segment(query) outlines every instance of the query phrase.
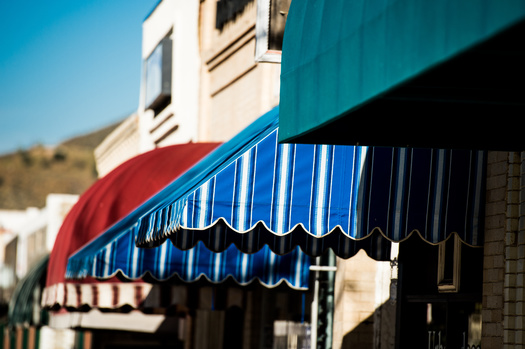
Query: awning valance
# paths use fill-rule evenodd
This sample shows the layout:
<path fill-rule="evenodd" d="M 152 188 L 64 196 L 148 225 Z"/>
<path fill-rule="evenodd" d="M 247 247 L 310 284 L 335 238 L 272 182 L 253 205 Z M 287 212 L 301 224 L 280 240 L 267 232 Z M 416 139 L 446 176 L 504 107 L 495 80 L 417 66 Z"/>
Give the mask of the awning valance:
<path fill-rule="evenodd" d="M 283 43 L 280 97 L 280 142 L 450 148 L 521 150 L 525 149 L 519 129 L 508 127 L 505 122 L 487 123 L 479 121 L 480 115 L 511 120 L 525 113 L 523 80 L 525 76 L 523 64 L 525 25 L 525 2 L 520 0 L 389 0 L 381 1 L 359 0 L 304 0 L 292 1 L 287 19 Z"/>
<path fill-rule="evenodd" d="M 56 309 L 63 308 L 70 310 L 101 309 L 108 309 L 115 310 L 130 307 L 134 309 L 144 309 L 165 306 L 160 298 L 150 301 L 151 297 L 151 293 L 155 285 L 141 281 L 133 282 L 121 282 L 120 280 L 114 279 L 107 282 L 101 282 L 90 278 L 88 282 L 81 283 L 69 281 L 54 284 L 46 288 L 42 301 L 47 307 Z M 175 305 L 172 299 L 169 299 L 168 306 Z"/>
<path fill-rule="evenodd" d="M 309 255 L 318 256 L 330 247 L 339 256 L 349 258 L 363 247 L 370 256 L 379 259 L 388 258 L 389 241 L 401 241 L 416 232 L 430 243 L 438 243 L 456 232 L 464 242 L 473 245 L 482 245 L 482 229 L 485 157 L 483 152 L 455 150 L 393 148 L 375 148 L 348 146 L 278 144 L 278 110 L 274 109 L 260 118 L 237 136 L 219 148 L 139 208 L 137 223 L 127 228 L 137 232 L 137 245 L 146 247 L 157 246 L 169 238 L 175 246 L 184 249 L 192 248 L 200 240 L 212 251 L 223 251 L 233 243 L 242 251 L 252 253 L 266 245 L 279 254 L 290 252 L 298 246 Z M 123 226 L 117 230 L 112 227 L 92 244 L 85 247 L 86 251 L 95 254 L 110 244 Z"/>

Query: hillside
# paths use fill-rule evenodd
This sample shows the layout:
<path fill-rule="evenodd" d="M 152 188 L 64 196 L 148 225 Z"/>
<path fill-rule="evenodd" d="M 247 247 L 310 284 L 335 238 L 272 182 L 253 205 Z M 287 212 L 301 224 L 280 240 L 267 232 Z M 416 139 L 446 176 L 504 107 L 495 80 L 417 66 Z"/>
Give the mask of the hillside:
<path fill-rule="evenodd" d="M 41 146 L 36 146 L 29 149 L 22 149 L 15 153 L 0 156 L 0 209 L 24 209 L 31 206 L 44 208 L 46 196 L 50 193 L 82 194 L 97 178 L 96 168 L 93 153 L 96 146 L 112 131 L 117 127 L 118 123 L 102 129 L 64 141 L 59 145 L 53 148 L 48 148 Z"/>

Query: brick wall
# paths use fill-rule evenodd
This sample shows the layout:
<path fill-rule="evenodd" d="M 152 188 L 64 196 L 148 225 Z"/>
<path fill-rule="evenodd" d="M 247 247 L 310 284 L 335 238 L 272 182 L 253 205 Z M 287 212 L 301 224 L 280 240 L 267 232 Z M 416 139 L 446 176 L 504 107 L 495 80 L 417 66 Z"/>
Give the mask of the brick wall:
<path fill-rule="evenodd" d="M 503 340 L 505 348 L 523 347 L 525 343 L 523 333 L 525 328 L 523 324 L 524 314 L 524 296 L 525 292 L 524 285 L 525 237 L 524 227 L 525 223 L 525 214 L 524 210 L 525 206 L 525 182 L 525 157 L 518 153 L 510 153 L 508 162 L 509 164 L 509 170 L 507 202 L 507 221 L 504 244 L 505 268 L 505 273 L 503 290 L 503 314 L 504 318 L 503 325 Z"/>
<path fill-rule="evenodd" d="M 520 153 L 494 152 L 489 152 L 487 172 L 487 190 L 485 243 L 484 248 L 483 283 L 483 314 L 482 347 L 489 348 L 512 348 L 521 347 L 525 343 L 523 334 L 524 302 L 525 219 L 525 189 L 525 163 Z"/>

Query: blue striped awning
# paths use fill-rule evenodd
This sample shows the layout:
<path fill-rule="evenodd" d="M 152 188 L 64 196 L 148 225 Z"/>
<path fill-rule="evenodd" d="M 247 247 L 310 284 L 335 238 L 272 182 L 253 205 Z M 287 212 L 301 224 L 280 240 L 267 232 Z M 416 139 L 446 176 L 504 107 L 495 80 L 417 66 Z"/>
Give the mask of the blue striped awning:
<path fill-rule="evenodd" d="M 141 247 L 160 246 L 167 238 L 180 249 L 190 249 L 200 241 L 213 251 L 223 251 L 233 244 L 243 252 L 253 253 L 266 246 L 281 255 L 292 251 L 298 246 L 309 255 L 318 256 L 330 247 L 340 257 L 349 258 L 363 248 L 372 258 L 388 259 L 389 241 L 401 241 L 416 233 L 430 243 L 439 243 L 455 233 L 467 244 L 481 246 L 486 153 L 480 151 L 320 145 L 278 144 L 278 110 L 274 109 L 260 118 L 230 141 L 222 145 L 138 209 L 130 218 L 135 218 L 125 227 L 137 235 L 136 244 Z M 86 249 L 96 251 L 112 240 L 117 229 L 124 229 L 121 222 L 99 237 L 98 242 Z"/>
<path fill-rule="evenodd" d="M 140 249 L 135 246 L 138 230 L 128 228 L 135 225 L 137 212 L 142 212 L 142 204 L 206 156 L 218 144 L 192 143 L 159 148 L 129 160 L 98 181 L 77 203 L 61 228 L 54 251 L 56 263 L 49 273 L 55 279 L 45 290 L 45 301 L 48 306 L 75 306 L 80 307 L 84 305 L 119 307 L 125 298 L 129 304 L 130 297 L 106 297 L 105 301 L 89 297 L 92 292 L 81 294 L 86 281 L 81 279 L 89 277 L 113 282 L 115 277 L 128 281 L 133 280 L 142 289 L 142 282 L 154 283 L 165 280 L 189 282 L 205 279 L 213 283 L 220 283 L 229 278 L 242 285 L 257 281 L 270 288 L 284 283 L 295 289 L 308 289 L 310 258 L 298 248 L 287 256 L 278 256 L 267 247 L 254 254 L 244 254 L 233 246 L 220 253 L 214 253 L 200 243 L 185 252 L 168 243 L 154 249 Z M 134 292 L 132 287 L 125 287 L 117 283 L 115 289 L 123 296 Z M 141 303 L 139 291 L 130 304 L 136 308 Z M 106 283 L 91 282 L 94 288 Z M 111 226 L 111 235 L 103 232 Z M 98 240 L 101 234 L 110 240 Z M 70 280 L 64 282 L 64 276 Z"/>
<path fill-rule="evenodd" d="M 233 139 L 241 150 L 229 158 L 222 166 L 206 170 L 189 182 L 182 178 L 166 189 L 162 196 L 162 203 L 142 217 L 136 227 L 139 231 L 137 243 L 142 246 L 155 245 L 168 238 L 177 246 L 186 249 L 201 241 L 214 250 L 221 250 L 233 243 L 243 251 L 252 252 L 267 244 L 279 254 L 287 253 L 298 245 L 309 254 L 318 255 L 328 248 L 334 249 L 338 255 L 346 257 L 355 254 L 357 243 L 376 232 L 391 241 L 402 241 L 415 231 L 430 243 L 438 243 L 456 232 L 465 243 L 477 246 L 482 244 L 482 227 L 484 187 L 485 153 L 480 151 L 320 145 L 278 144 L 278 112 L 274 110 L 261 118 L 271 125 L 249 140 Z M 374 248 L 386 245 L 376 238 Z M 209 157 L 220 154 L 220 148 Z M 365 246 L 372 255 L 377 253 Z"/>
<path fill-rule="evenodd" d="M 89 276 L 99 279 L 108 279 L 114 276 L 130 280 L 144 279 L 153 282 L 164 281 L 175 277 L 184 282 L 193 282 L 203 278 L 213 283 L 221 283 L 230 278 L 242 286 L 257 280 L 266 287 L 274 287 L 284 282 L 292 288 L 302 290 L 308 289 L 310 258 L 297 248 L 289 254 L 282 256 L 276 255 L 267 247 L 253 254 L 243 253 L 234 246 L 230 246 L 222 252 L 215 253 L 206 248 L 203 243 L 199 243 L 193 248 L 183 251 L 170 244 L 164 244 L 158 248 L 146 249 L 140 249 L 135 246 L 135 235 L 127 233 L 119 236 L 106 246 L 93 255 L 80 251 L 69 259 L 66 275 L 66 279 L 81 279 Z"/>

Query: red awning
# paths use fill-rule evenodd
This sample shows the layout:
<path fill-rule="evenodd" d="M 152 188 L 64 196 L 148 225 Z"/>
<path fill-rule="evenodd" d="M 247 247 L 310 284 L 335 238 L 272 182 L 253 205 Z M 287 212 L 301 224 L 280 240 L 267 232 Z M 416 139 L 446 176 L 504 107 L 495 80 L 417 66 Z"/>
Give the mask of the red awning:
<path fill-rule="evenodd" d="M 159 148 L 130 159 L 96 182 L 82 195 L 66 217 L 58 233 L 49 261 L 47 279 L 42 302 L 45 307 L 75 306 L 73 304 L 103 307 L 95 296 L 99 287 L 110 287 L 116 299 L 128 299 L 129 290 L 142 289 L 143 282 L 121 283 L 115 278 L 105 281 L 90 279 L 79 281 L 66 280 L 65 275 L 68 258 L 84 245 L 102 233 L 186 171 L 219 145 L 219 143 L 190 143 Z M 135 296 L 146 297 L 147 293 L 130 291 L 135 295 L 131 306 L 137 307 L 142 301 Z M 118 307 L 122 305 L 121 301 L 107 303 L 111 307 Z M 82 290 L 90 289 L 92 297 L 86 297 Z M 72 301 L 71 297 L 82 298 L 82 302 Z M 81 288 L 78 284 L 85 284 Z M 75 290 L 74 294 L 68 290 Z M 94 287 L 85 287 L 89 284 Z"/>

